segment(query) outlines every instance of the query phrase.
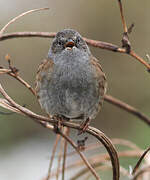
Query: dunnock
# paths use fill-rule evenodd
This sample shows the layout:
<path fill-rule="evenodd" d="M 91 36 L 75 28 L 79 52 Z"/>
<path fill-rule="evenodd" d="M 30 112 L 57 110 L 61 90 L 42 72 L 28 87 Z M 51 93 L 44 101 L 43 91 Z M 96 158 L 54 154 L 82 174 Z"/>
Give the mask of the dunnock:
<path fill-rule="evenodd" d="M 49 50 L 47 59 L 44 60 L 39 67 L 36 78 L 36 90 L 38 99 L 42 108 L 51 116 L 58 117 L 64 119 L 72 120 L 77 119 L 82 121 L 81 127 L 83 131 L 85 131 L 91 119 L 94 119 L 99 111 L 102 105 L 106 91 L 106 87 L 107 85 L 105 75 L 102 70 L 101 66 L 98 61 L 91 53 L 86 43 L 83 39 L 79 33 L 74 30 L 70 29 L 64 29 L 56 34 L 56 36 L 53 41 L 50 50 Z"/>

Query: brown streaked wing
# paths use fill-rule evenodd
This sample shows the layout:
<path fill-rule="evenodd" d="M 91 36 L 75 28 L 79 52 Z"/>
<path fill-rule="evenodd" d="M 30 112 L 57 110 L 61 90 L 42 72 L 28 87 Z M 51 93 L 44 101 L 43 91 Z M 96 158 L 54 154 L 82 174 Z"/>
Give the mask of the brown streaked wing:
<path fill-rule="evenodd" d="M 48 72 L 52 72 L 53 62 L 51 59 L 44 59 L 41 63 L 38 68 L 37 75 L 36 76 L 35 87 L 36 95 L 38 93 L 40 86 L 41 83 L 43 79 Z M 42 74 L 43 71 L 43 74 L 46 74 L 44 75 L 42 75 Z"/>
<path fill-rule="evenodd" d="M 99 83 L 100 96 L 103 97 L 104 97 L 105 93 L 106 93 L 107 85 L 106 77 L 102 69 L 101 65 L 100 65 L 98 60 L 93 56 L 91 56 L 91 63 L 94 67 L 95 68 L 97 73 L 96 74 L 96 78 L 98 79 Z"/>

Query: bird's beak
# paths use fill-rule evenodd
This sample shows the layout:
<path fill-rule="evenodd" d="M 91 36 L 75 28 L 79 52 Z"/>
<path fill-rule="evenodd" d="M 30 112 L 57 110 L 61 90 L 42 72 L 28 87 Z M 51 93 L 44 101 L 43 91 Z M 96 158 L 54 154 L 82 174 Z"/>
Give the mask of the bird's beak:
<path fill-rule="evenodd" d="M 72 49 L 75 45 L 74 41 L 71 39 L 70 39 L 66 42 L 65 47 L 68 49 Z"/>

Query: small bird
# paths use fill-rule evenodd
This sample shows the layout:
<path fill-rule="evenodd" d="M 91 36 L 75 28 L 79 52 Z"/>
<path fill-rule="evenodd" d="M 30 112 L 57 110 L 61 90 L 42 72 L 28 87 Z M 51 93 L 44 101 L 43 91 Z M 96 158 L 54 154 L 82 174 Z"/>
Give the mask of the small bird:
<path fill-rule="evenodd" d="M 107 88 L 107 84 L 105 75 L 98 61 L 91 53 L 88 46 L 80 34 L 76 31 L 72 29 L 64 29 L 56 34 L 49 51 L 48 56 L 40 65 L 37 73 L 36 80 L 36 91 L 37 97 L 42 108 L 52 117 L 58 117 L 62 119 L 71 120 L 82 120 L 81 127 L 82 133 L 86 130 L 91 120 L 95 118 L 101 108 Z"/>

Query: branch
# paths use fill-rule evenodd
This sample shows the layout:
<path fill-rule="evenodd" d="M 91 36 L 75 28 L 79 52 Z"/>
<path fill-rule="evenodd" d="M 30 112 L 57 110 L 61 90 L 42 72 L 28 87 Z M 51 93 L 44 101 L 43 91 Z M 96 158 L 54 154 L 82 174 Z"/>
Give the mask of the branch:
<path fill-rule="evenodd" d="M 150 125 L 150 118 L 145 115 L 138 110 L 132 106 L 120 100 L 115 98 L 110 95 L 105 95 L 104 100 L 116 106 L 121 108 L 122 109 L 123 109 L 128 112 L 134 115 L 145 122 L 148 125 Z M 7 69 L 3 69 L 5 68 L 1 67 L 0 72 L 0 74 L 7 74 L 13 77 L 23 84 L 24 86 L 30 90 L 33 95 L 36 95 L 35 90 L 25 81 L 18 75 L 18 73 L 16 74 L 11 71 L 13 70 Z M 11 110 L 10 108 L 9 110 Z"/>
<path fill-rule="evenodd" d="M 129 53 L 127 53 L 126 49 L 113 44 L 101 41 L 94 40 L 86 38 L 83 39 L 88 43 L 86 44 L 88 44 L 94 47 L 95 47 L 99 48 L 104 49 L 115 52 L 127 54 L 133 57 L 141 63 L 149 70 L 150 70 L 150 64 L 147 63 L 144 59 L 139 56 L 133 51 L 132 51 Z M 54 38 L 56 34 L 55 32 L 15 32 L 13 33 L 8 33 L 1 35 L 0 36 L 0 41 L 6 40 L 14 38 L 20 38 L 33 37 L 50 38 Z"/>
<path fill-rule="evenodd" d="M 108 154 L 106 153 L 102 154 L 96 154 L 98 155 L 88 157 L 88 159 L 91 163 L 94 168 L 96 166 L 94 165 L 99 165 L 99 166 L 106 163 L 110 162 L 110 160 L 109 162 L 110 158 Z M 119 158 L 123 157 L 127 159 L 127 158 L 131 158 L 136 157 L 134 158 L 140 157 L 143 152 L 143 150 L 139 150 L 135 149 L 136 150 L 127 150 L 118 152 L 118 154 Z M 76 161 L 67 166 L 66 169 L 67 170 L 73 171 L 73 169 L 75 169 L 83 167 L 84 164 L 83 161 L 79 160 L 77 161 Z M 53 172 L 52 177 L 56 176 L 56 174 L 57 173 Z M 61 172 L 61 171 L 62 170 L 58 171 Z"/>
<path fill-rule="evenodd" d="M 105 95 L 104 100 L 114 105 L 119 107 L 119 108 L 123 109 L 128 112 L 136 116 L 142 120 L 147 124 L 150 126 L 150 118 L 145 115 L 135 108 L 126 103 L 115 98 L 110 95 Z"/>
<path fill-rule="evenodd" d="M 150 125 L 150 118 L 145 115 L 138 110 L 132 106 L 118 99 L 113 97 L 110 95 L 105 95 L 104 100 L 116 106 L 120 107 L 120 108 L 125 110 L 130 113 L 134 115 L 145 122 L 146 124 Z M 4 74 L 8 73 L 7 74 L 13 77 L 23 84 L 24 86 L 30 90 L 33 95 L 35 95 L 36 94 L 34 89 L 25 81 L 17 74 L 13 73 L 12 70 L 8 69 L 5 69 L 1 67 L 0 72 L 0 74 Z"/>
<path fill-rule="evenodd" d="M 61 130 L 59 133 L 59 134 L 66 139 L 67 143 L 68 141 L 70 145 L 71 143 L 72 146 L 80 156 L 81 158 L 84 162 L 89 170 L 90 170 L 97 180 L 101 180 L 100 179 L 93 167 L 91 165 L 87 160 L 83 154 L 83 153 L 78 150 L 78 146 L 68 137 L 70 136 L 68 136 L 63 133 L 62 132 Z"/>
<path fill-rule="evenodd" d="M 124 33 L 128 33 L 128 31 L 125 19 L 123 12 L 123 8 L 122 5 L 121 0 L 118 0 L 118 2 L 120 10 L 121 18 L 123 26 L 124 32 Z"/>
<path fill-rule="evenodd" d="M 47 174 L 46 180 L 49 180 L 51 177 L 52 167 L 55 155 L 58 143 L 60 139 L 60 135 L 57 135 L 56 137 L 55 144 L 53 146 L 51 158 L 50 157 L 50 162 L 48 172 L 48 176 Z"/>
<path fill-rule="evenodd" d="M 135 145 L 135 144 L 130 141 L 123 139 L 114 138 L 112 139 L 111 140 L 114 146 L 115 145 L 119 145 L 128 146 L 126 147 L 139 151 L 140 150 L 142 150 Z M 84 152 L 87 151 L 95 150 L 96 149 L 102 147 L 102 145 L 95 143 L 91 143 L 90 145 L 89 143 L 87 147 L 85 147 Z M 69 153 L 68 152 L 67 157 L 75 155 L 77 153 L 74 151 Z"/>
<path fill-rule="evenodd" d="M 65 175 L 66 165 L 67 151 L 67 144 L 68 146 L 67 141 L 64 141 L 64 150 L 63 157 L 62 170 L 62 180 L 65 180 Z M 68 128 L 64 128 L 64 130 L 63 131 L 66 136 L 69 137 L 70 129 Z"/>
<path fill-rule="evenodd" d="M 138 177 L 146 172 L 150 172 L 150 166 L 147 166 L 142 168 L 133 176 L 134 177 L 130 180 L 137 180 Z"/>
<path fill-rule="evenodd" d="M 62 157 L 63 153 L 62 155 L 62 151 L 64 144 L 64 139 L 61 137 L 60 147 L 58 157 L 57 167 L 56 176 L 56 180 L 59 180 L 60 171 L 61 161 Z M 60 135 L 59 134 L 59 136 L 60 136 Z"/>
<path fill-rule="evenodd" d="M 29 10 L 29 11 L 22 13 L 8 22 L 1 30 L 0 33 L 0 35 L 2 35 L 9 25 L 15 22 L 15 21 L 23 16 L 27 15 L 27 14 L 39 11 L 44 10 L 49 10 L 49 8 L 39 8 L 37 9 Z"/>
<path fill-rule="evenodd" d="M 140 158 L 134 168 L 132 174 L 134 175 L 138 169 L 141 164 L 142 161 L 146 155 L 150 150 L 150 147 L 146 150 L 145 151 Z"/>
<path fill-rule="evenodd" d="M 120 173 L 119 172 L 119 162 L 117 153 L 113 145 L 107 136 L 99 130 L 95 128 L 91 127 L 90 127 L 85 131 L 89 134 L 90 134 L 98 139 L 105 147 L 110 156 L 111 161 L 113 169 L 113 180 L 119 180 Z M 11 106 L 19 111 L 19 113 L 21 113 L 29 117 L 35 121 L 35 122 L 39 123 L 44 126 L 44 127 L 49 128 L 52 130 L 54 130 L 54 124 L 57 124 L 58 122 L 58 121 L 39 115 L 31 111 L 26 108 L 21 106 L 11 99 L 2 87 L 0 83 L 0 92 L 5 98 L 7 103 Z M 80 125 L 75 124 L 68 122 L 61 122 L 62 125 L 68 127 L 76 129 L 81 130 Z M 64 134 L 60 132 L 60 136 L 61 134 L 65 139 L 65 135 Z M 66 140 L 70 142 L 68 138 L 70 137 L 67 137 Z M 49 124 L 52 123 L 53 125 L 51 125 Z M 82 156 L 81 153 L 80 156 Z M 91 169 L 90 169 L 91 171 L 93 170 Z M 95 173 L 93 172 L 92 172 L 93 174 Z M 88 166 L 87 162 L 86 163 Z M 84 161 L 84 158 L 83 159 Z"/>

